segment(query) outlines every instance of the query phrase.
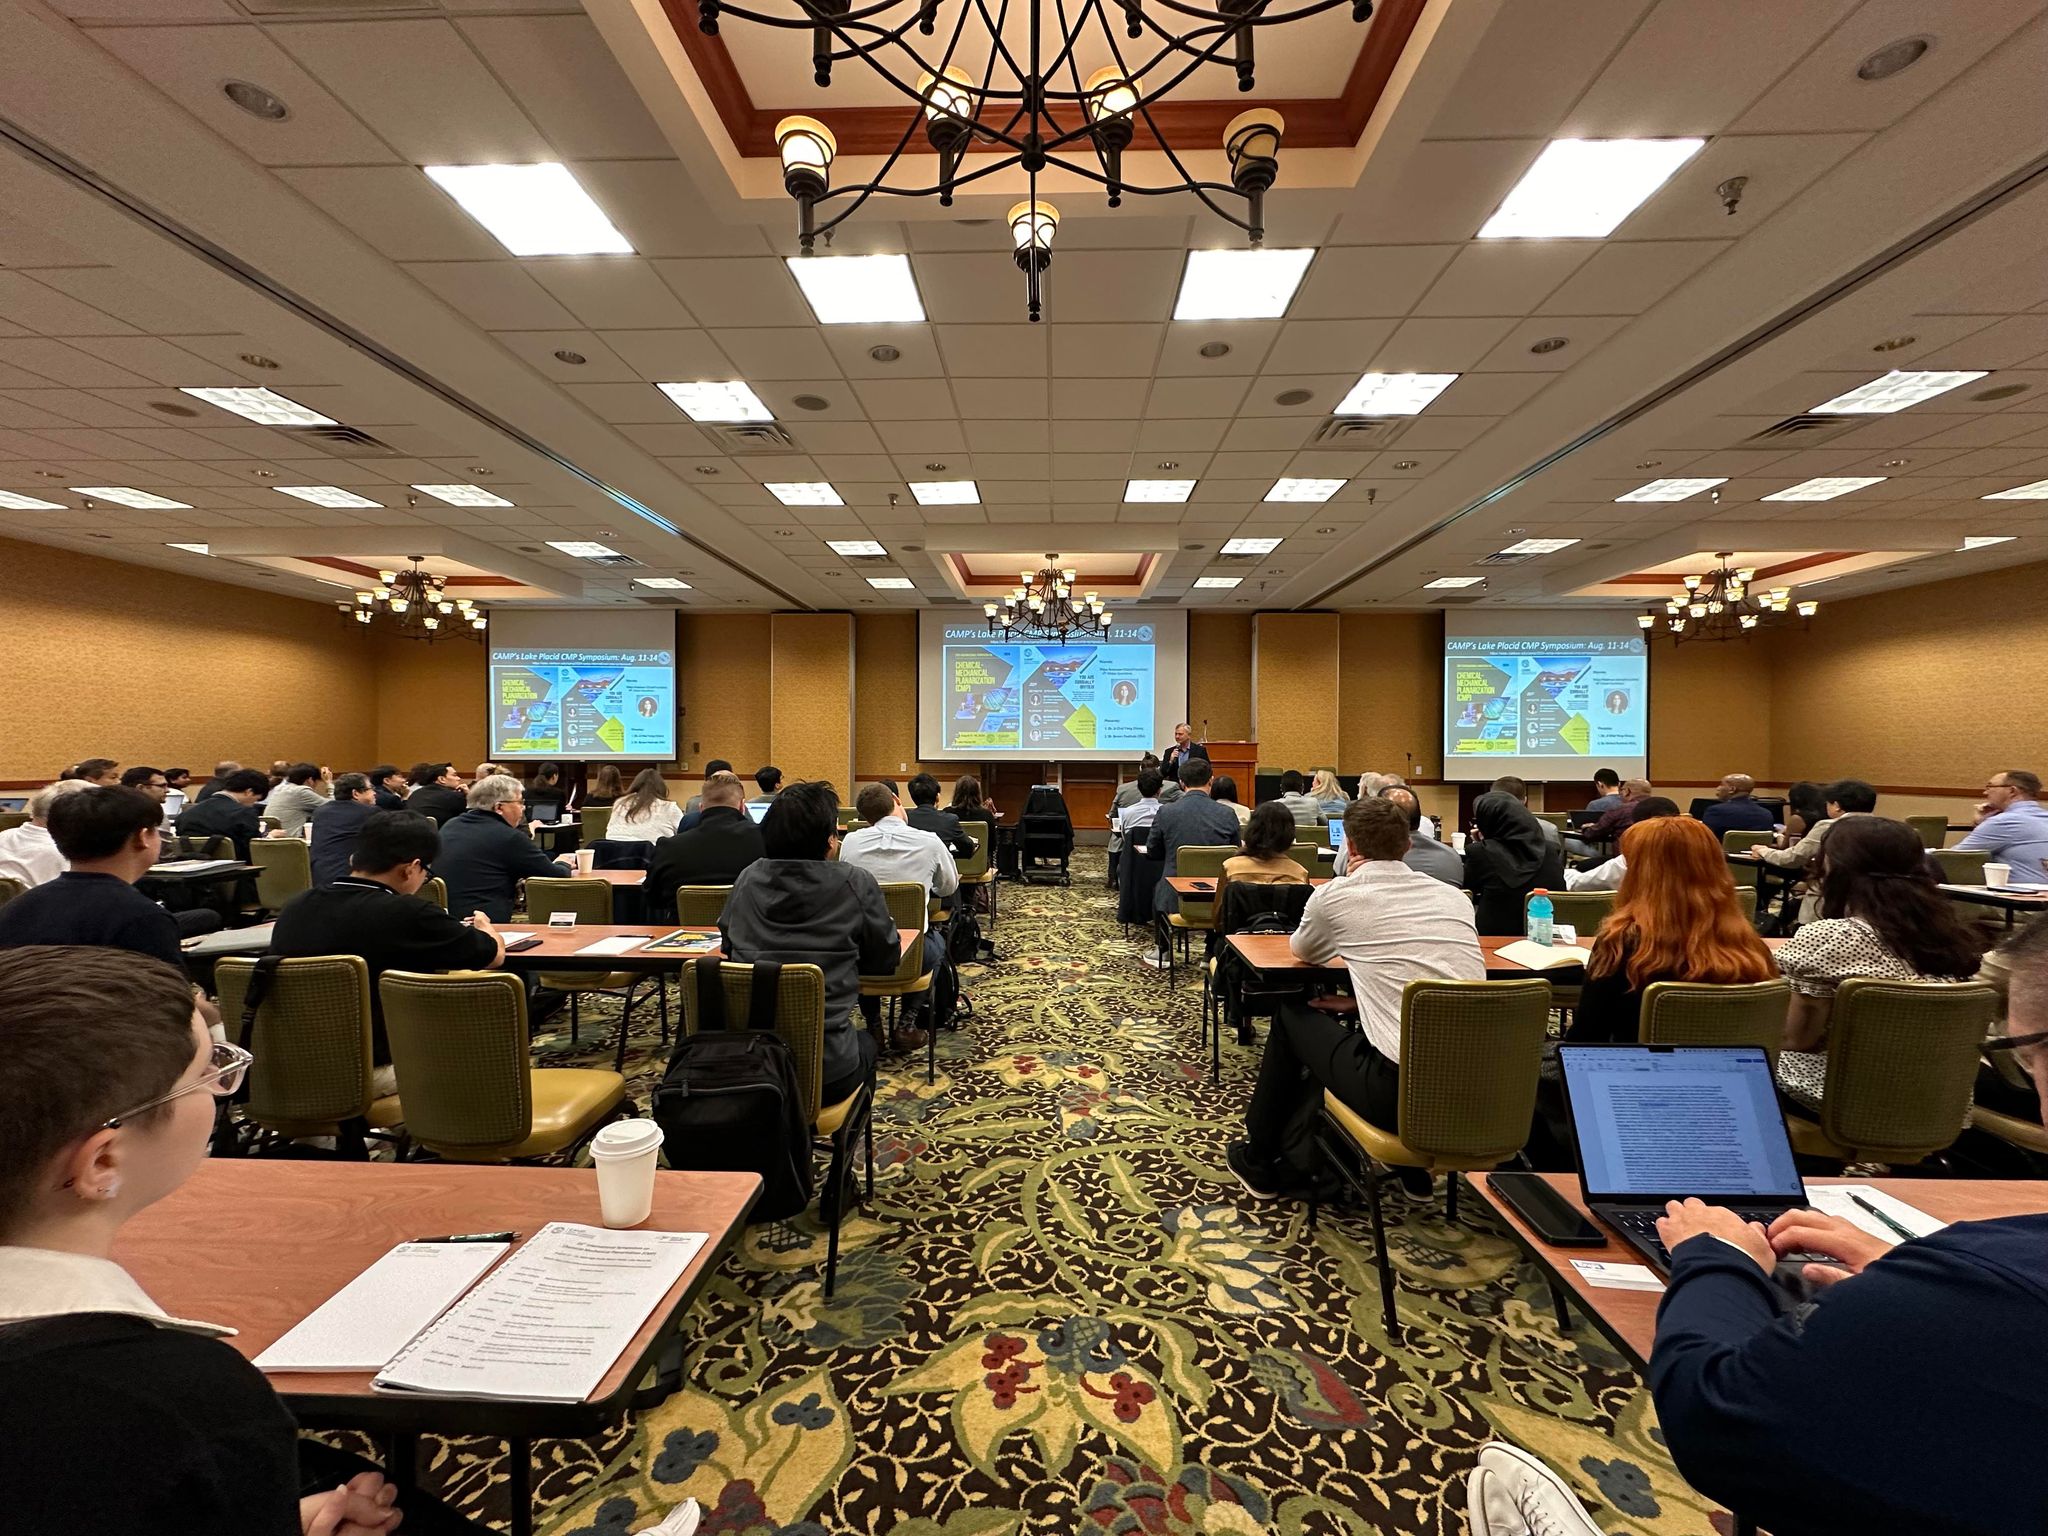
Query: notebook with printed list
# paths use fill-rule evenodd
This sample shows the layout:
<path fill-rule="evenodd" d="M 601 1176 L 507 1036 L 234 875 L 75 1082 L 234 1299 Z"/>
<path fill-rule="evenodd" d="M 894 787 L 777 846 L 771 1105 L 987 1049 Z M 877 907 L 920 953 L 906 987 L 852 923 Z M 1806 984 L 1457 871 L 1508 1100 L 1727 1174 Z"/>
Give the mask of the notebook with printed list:
<path fill-rule="evenodd" d="M 372 1381 L 376 1391 L 575 1403 L 589 1396 L 709 1239 L 705 1233 L 605 1229 L 570 1223 L 550 1223 L 410 1343 Z"/>
<path fill-rule="evenodd" d="M 508 1242 L 449 1243 L 407 1242 L 391 1249 L 265 1350 L 254 1362 L 259 1369 L 281 1372 L 343 1372 L 381 1369 L 465 1292 L 513 1246 Z"/>
<path fill-rule="evenodd" d="M 645 947 L 646 951 L 692 955 L 705 955 L 717 951 L 721 944 L 720 936 L 715 932 L 680 930 L 648 941 Z"/>

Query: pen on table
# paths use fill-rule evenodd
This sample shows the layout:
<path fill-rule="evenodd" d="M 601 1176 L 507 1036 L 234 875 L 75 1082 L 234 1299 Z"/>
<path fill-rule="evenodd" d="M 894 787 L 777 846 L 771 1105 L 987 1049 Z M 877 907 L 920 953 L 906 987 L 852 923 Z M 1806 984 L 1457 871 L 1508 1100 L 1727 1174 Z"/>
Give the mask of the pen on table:
<path fill-rule="evenodd" d="M 1908 1229 L 1875 1205 L 1859 1195 L 1851 1194 L 1850 1198 L 1854 1204 L 1881 1222 L 1899 1236 L 1900 1240 L 1911 1241 L 1918 1235 Z"/>
<path fill-rule="evenodd" d="M 517 1233 L 509 1231 L 418 1237 L 410 1241 L 417 1243 L 462 1243 L 485 1242 L 510 1242 L 516 1240 Z"/>

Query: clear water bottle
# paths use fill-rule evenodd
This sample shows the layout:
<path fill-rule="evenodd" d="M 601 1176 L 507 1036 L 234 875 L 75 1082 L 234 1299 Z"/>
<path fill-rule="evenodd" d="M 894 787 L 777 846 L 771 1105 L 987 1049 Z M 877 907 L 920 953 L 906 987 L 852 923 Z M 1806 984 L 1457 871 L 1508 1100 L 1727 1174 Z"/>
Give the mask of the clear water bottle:
<path fill-rule="evenodd" d="M 1546 889 L 1539 888 L 1533 891 L 1527 903 L 1526 914 L 1526 937 L 1530 941 L 1547 947 L 1553 945 L 1553 927 L 1554 911 L 1552 902 Z"/>

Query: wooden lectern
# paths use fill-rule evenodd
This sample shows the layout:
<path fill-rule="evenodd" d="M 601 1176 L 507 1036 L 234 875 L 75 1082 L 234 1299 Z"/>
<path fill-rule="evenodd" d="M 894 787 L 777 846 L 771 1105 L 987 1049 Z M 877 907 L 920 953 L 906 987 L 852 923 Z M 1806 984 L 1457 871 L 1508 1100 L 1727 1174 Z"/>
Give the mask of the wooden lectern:
<path fill-rule="evenodd" d="M 1235 781 L 1242 804 L 1253 804 L 1255 774 L 1258 760 L 1258 744 L 1254 741 L 1212 741 L 1204 743 L 1215 775 L 1228 775 Z"/>

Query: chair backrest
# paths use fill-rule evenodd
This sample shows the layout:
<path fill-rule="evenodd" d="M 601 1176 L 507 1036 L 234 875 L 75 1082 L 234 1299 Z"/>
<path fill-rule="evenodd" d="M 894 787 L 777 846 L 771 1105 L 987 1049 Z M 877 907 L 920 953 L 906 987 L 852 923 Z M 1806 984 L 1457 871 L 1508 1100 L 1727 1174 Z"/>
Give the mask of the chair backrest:
<path fill-rule="evenodd" d="M 416 973 L 388 970 L 380 979 L 380 996 L 395 1069 L 402 1088 L 406 1127 L 416 1141 L 433 1148 L 489 1147 L 517 1143 L 532 1133 L 532 1108 L 525 987 L 521 979 L 507 972 Z"/>
<path fill-rule="evenodd" d="M 1738 879 L 1735 890 L 1736 902 L 1746 919 L 1754 926 L 1757 919 L 1758 888 L 1755 872 L 1750 870 L 1750 879 L 1746 884 Z"/>
<path fill-rule="evenodd" d="M 433 876 L 424 883 L 417 894 L 423 899 L 430 901 L 446 911 L 448 902 L 446 881 L 441 877 Z"/>
<path fill-rule="evenodd" d="M 859 813 L 854 806 L 842 805 L 838 812 L 838 823 L 842 832 L 851 828 L 860 822 Z"/>
<path fill-rule="evenodd" d="M 957 871 L 962 881 L 972 881 L 986 875 L 989 870 L 992 838 L 985 824 L 975 823 L 975 830 L 965 832 L 976 844 L 973 853 L 963 857 L 956 857 Z"/>
<path fill-rule="evenodd" d="M 1791 993 L 1789 983 L 1782 978 L 1747 984 L 1713 984 L 1663 981 L 1652 983 L 1644 992 L 1639 1017 L 1639 1039 L 1642 1043 L 1696 1045 L 1762 1045 L 1774 1064 L 1782 1046 Z"/>
<path fill-rule="evenodd" d="M 1962 885 L 1984 885 L 1983 868 L 1989 857 L 1985 851 L 1935 848 L 1929 850 L 1929 855 L 1941 867 L 1943 883 Z"/>
<path fill-rule="evenodd" d="M 579 811 L 581 841 L 592 842 L 604 838 L 611 814 L 611 806 L 584 806 Z"/>
<path fill-rule="evenodd" d="M 1236 846 L 1209 845 L 1182 846 L 1177 852 L 1175 870 L 1176 877 L 1203 879 L 1220 884 L 1224 861 L 1240 852 Z M 1210 896 L 1184 895 L 1179 898 L 1179 906 L 1184 916 L 1208 912 L 1215 905 L 1213 892 Z"/>
<path fill-rule="evenodd" d="M 1152 922 L 1154 915 L 1154 894 L 1164 872 L 1165 858 L 1163 853 L 1157 858 L 1147 856 L 1145 836 L 1134 836 L 1121 853 L 1118 868 L 1119 896 L 1117 918 L 1121 924 L 1139 924 Z"/>
<path fill-rule="evenodd" d="M 291 897 L 311 888 L 309 846 L 299 838 L 251 840 L 251 862 L 260 868 L 256 880 L 258 904 L 273 911 L 280 909 Z"/>
<path fill-rule="evenodd" d="M 259 830 L 266 835 L 274 831 L 281 830 L 282 825 L 281 818 L 270 814 L 258 814 Z"/>
<path fill-rule="evenodd" d="M 1589 943 L 1597 932 L 1600 925 L 1613 910 L 1618 893 L 1610 890 L 1590 891 L 1546 891 L 1553 905 L 1553 922 L 1572 924 L 1580 943 Z M 1525 932 L 1527 903 L 1535 896 L 1533 890 L 1525 900 Z"/>
<path fill-rule="evenodd" d="M 924 887 L 914 882 L 882 882 L 880 886 L 892 919 L 898 929 L 915 929 L 919 934 L 904 948 L 898 967 L 886 978 L 893 981 L 912 981 L 923 973 L 923 934 L 929 922 Z"/>
<path fill-rule="evenodd" d="M 601 837 L 587 844 L 593 852 L 593 869 L 648 869 L 651 865 L 654 845 L 645 841 L 625 840 L 612 840 Z"/>
<path fill-rule="evenodd" d="M 336 955 L 282 960 L 258 1010 L 250 1039 L 241 1042 L 256 1056 L 249 1073 L 246 1115 L 257 1123 L 276 1129 L 333 1123 L 364 1115 L 371 1100 L 372 1025 L 369 969 L 362 956 Z M 258 960 L 244 956 L 220 959 L 215 968 L 219 1005 L 229 1039 L 239 1041 L 248 985 Z"/>
<path fill-rule="evenodd" d="M 1771 831 L 1749 829 L 1723 831 L 1722 838 L 1724 850 L 1731 853 L 1743 852 L 1760 844 L 1768 844 L 1773 841 L 1774 835 Z"/>
<path fill-rule="evenodd" d="M 28 811 L 9 811 L 0 813 L 0 831 L 10 830 L 26 823 L 31 819 Z"/>
<path fill-rule="evenodd" d="M 1540 821 L 1549 823 L 1557 828 L 1561 832 L 1567 830 L 1567 812 L 1533 811 L 1530 814 Z"/>
<path fill-rule="evenodd" d="M 1426 1156 L 1503 1162 L 1519 1151 L 1529 1137 L 1552 994 L 1548 982 L 1533 977 L 1525 982 L 1411 980 L 1404 988 L 1402 1002 L 1399 1137 L 1411 1149 Z"/>
<path fill-rule="evenodd" d="M 1287 884 L 1241 881 L 1233 881 L 1225 889 L 1223 906 L 1217 918 L 1219 930 L 1225 935 L 1246 930 L 1257 916 L 1276 913 L 1283 917 L 1290 932 L 1297 926 L 1314 889 L 1305 884 Z"/>
<path fill-rule="evenodd" d="M 233 857 L 236 851 L 231 838 L 224 834 L 174 834 L 166 843 L 164 851 L 167 858 L 190 858 L 213 859 Z"/>
<path fill-rule="evenodd" d="M 1326 845 L 1312 842 L 1296 842 L 1290 846 L 1289 855 L 1312 876 L 1327 871 L 1335 866 L 1324 866 L 1318 855 Z"/>
<path fill-rule="evenodd" d="M 787 963 L 780 967 L 775 1015 L 775 1032 L 789 1044 L 795 1063 L 798 1082 L 805 1097 L 804 1116 L 806 1123 L 814 1122 L 821 1106 L 825 995 L 823 971 L 814 964 Z M 728 1027 L 743 1027 L 750 1014 L 753 965 L 727 961 L 718 966 L 725 993 Z M 682 977 L 684 1032 L 694 1035 L 700 1027 L 701 1010 L 696 978 L 697 962 Z"/>
<path fill-rule="evenodd" d="M 556 913 L 571 913 L 578 924 L 609 924 L 612 920 L 612 886 L 606 881 L 583 878 L 531 877 L 526 882 L 525 909 L 528 922 L 543 922 Z"/>
<path fill-rule="evenodd" d="M 1902 818 L 1919 836 L 1924 847 L 1930 850 L 1941 849 L 1946 839 L 1948 823 L 1945 815 L 1918 815 Z"/>
<path fill-rule="evenodd" d="M 704 886 L 687 885 L 678 887 L 676 921 L 684 927 L 716 927 L 733 888 L 729 885 Z"/>
<path fill-rule="evenodd" d="M 0 906 L 4 906 L 7 902 L 24 893 L 28 886 L 22 881 L 13 877 L 0 877 Z"/>
<path fill-rule="evenodd" d="M 1911 1164 L 1947 1147 L 1958 1138 L 1970 1107 L 1981 1046 L 1996 1005 L 1995 988 L 1983 982 L 1909 982 L 1854 977 L 1840 984 L 1830 1012 L 1827 1075 L 1820 1115 L 1823 1134 L 1858 1160 Z"/>

